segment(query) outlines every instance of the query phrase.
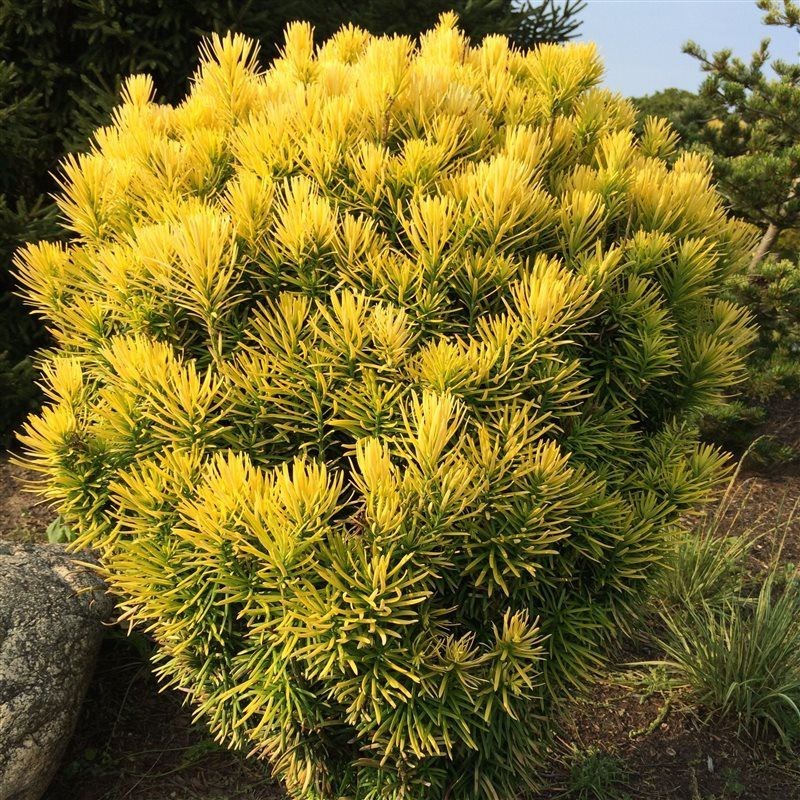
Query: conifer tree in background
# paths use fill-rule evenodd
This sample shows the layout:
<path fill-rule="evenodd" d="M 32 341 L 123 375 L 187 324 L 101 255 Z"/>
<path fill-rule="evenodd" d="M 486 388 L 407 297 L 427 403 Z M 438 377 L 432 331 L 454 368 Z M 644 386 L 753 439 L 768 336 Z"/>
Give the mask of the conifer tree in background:
<path fill-rule="evenodd" d="M 40 239 L 52 234 L 56 219 L 53 205 L 39 195 L 41 181 L 38 174 L 41 168 L 38 157 L 42 147 L 40 136 L 43 120 L 39 93 L 24 86 L 18 70 L 8 62 L 0 61 L 0 446 L 7 444 L 8 434 L 24 415 L 35 408 L 37 404 L 32 367 L 27 355 L 44 340 L 39 324 L 24 311 L 20 300 L 13 296 L 9 268 L 14 250 L 22 243 L 32 238 Z"/>
<path fill-rule="evenodd" d="M 640 112 L 637 128 L 642 131 L 647 117 L 654 116 L 668 119 L 680 138 L 679 147 L 685 149 L 709 144 L 709 124 L 723 113 L 719 103 L 714 102 L 696 92 L 674 87 L 670 87 L 651 94 L 630 99 Z"/>
<path fill-rule="evenodd" d="M 688 42 L 684 51 L 698 59 L 708 76 L 701 89 L 701 95 L 722 108 L 722 115 L 710 132 L 714 159 L 715 177 L 735 212 L 758 226 L 764 234 L 754 254 L 751 266 L 754 270 L 775 244 L 780 231 L 800 227 L 800 64 L 774 60 L 770 64 L 769 43 L 767 38 L 748 64 L 733 56 L 729 49 L 709 55 L 695 42 Z M 758 7 L 766 13 L 764 23 L 787 27 L 800 33 L 800 6 L 793 0 L 757 0 Z M 774 76 L 767 70 L 770 65 Z"/>
<path fill-rule="evenodd" d="M 0 402 L 0 445 L 7 443 L 8 435 L 35 403 L 32 368 L 27 357 L 42 341 L 41 331 L 14 295 L 9 269 L 13 251 L 29 239 L 57 238 L 56 215 L 49 196 L 56 188 L 51 173 L 64 153 L 85 148 L 89 133 L 106 119 L 122 77 L 145 70 L 154 76 L 163 100 L 174 101 L 186 90 L 186 77 L 193 71 L 199 39 L 210 32 L 234 29 L 259 39 L 266 56 L 273 57 L 287 21 L 304 18 L 316 26 L 318 39 L 327 37 L 344 23 L 353 22 L 375 33 L 387 32 L 414 35 L 431 26 L 443 10 L 455 9 L 465 31 L 474 41 L 489 33 L 505 33 L 518 45 L 526 48 L 538 42 L 566 40 L 576 32 L 582 0 L 513 3 L 508 0 L 370 0 L 362 2 L 324 2 L 320 0 L 290 0 L 243 2 L 212 0 L 173 0 L 63 0 L 26 2 L 2 0 L 0 4 Z"/>

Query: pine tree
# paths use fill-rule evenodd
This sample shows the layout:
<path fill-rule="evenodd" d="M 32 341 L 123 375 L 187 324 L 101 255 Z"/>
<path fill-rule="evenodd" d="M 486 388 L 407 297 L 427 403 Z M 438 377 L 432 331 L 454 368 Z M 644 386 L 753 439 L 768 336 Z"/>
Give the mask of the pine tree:
<path fill-rule="evenodd" d="M 688 42 L 684 51 L 698 59 L 708 76 L 700 92 L 706 97 L 723 108 L 723 114 L 712 133 L 715 176 L 735 212 L 758 226 L 764 232 L 751 262 L 754 268 L 773 247 L 781 231 L 800 227 L 800 64 L 775 60 L 770 63 L 769 40 L 765 39 L 748 64 L 733 56 L 730 50 L 722 50 L 710 56 L 695 42 Z M 758 0 L 757 7 L 766 12 L 765 23 L 790 28 L 800 34 L 800 6 L 793 0 Z M 769 64 L 775 76 L 770 75 L 766 69 Z"/>
<path fill-rule="evenodd" d="M 38 196 L 41 165 L 38 158 L 46 136 L 42 136 L 44 121 L 38 92 L 24 84 L 22 77 L 13 64 L 0 60 L 0 449 L 9 443 L 11 430 L 19 425 L 26 415 L 37 407 L 37 394 L 30 354 L 45 341 L 40 325 L 24 308 L 21 300 L 13 294 L 14 287 L 9 269 L 14 251 L 27 241 L 55 236 L 55 206 L 45 198 Z"/>

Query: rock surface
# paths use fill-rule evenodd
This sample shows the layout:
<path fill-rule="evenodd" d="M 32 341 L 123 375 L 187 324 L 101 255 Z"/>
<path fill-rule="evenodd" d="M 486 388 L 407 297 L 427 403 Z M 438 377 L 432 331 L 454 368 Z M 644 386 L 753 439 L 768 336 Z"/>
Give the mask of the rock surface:
<path fill-rule="evenodd" d="M 58 545 L 32 545 L 0 542 L 0 800 L 39 800 L 55 772 L 72 733 L 93 671 L 102 637 L 102 623 L 110 617 L 113 607 L 101 580 L 79 562 L 87 560 L 86 554 L 71 555 Z"/>

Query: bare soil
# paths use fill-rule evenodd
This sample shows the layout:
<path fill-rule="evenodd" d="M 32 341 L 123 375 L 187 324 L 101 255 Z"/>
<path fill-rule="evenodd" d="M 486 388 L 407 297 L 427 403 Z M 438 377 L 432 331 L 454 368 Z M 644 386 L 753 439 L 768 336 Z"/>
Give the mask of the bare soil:
<path fill-rule="evenodd" d="M 56 515 L 54 511 L 25 488 L 36 477 L 34 473 L 14 465 L 7 455 L 0 458 L 0 540 L 12 540 L 20 542 L 32 542 L 41 540 L 47 527 Z"/>
<path fill-rule="evenodd" d="M 138 651 L 117 631 L 105 641 L 94 679 L 80 719 L 59 773 L 43 800 L 276 800 L 284 796 L 271 782 L 264 766 L 222 748 L 211 742 L 203 726 L 193 723 L 190 711 L 182 704 L 180 695 L 173 691 L 160 692 L 144 653 Z"/>
<path fill-rule="evenodd" d="M 750 574 L 760 574 L 776 562 L 800 565 L 800 475 L 763 475 L 751 474 L 738 477 L 736 481 L 723 517 L 722 532 L 749 537 L 754 542 L 750 554 Z"/>
<path fill-rule="evenodd" d="M 568 719 L 563 720 L 560 744 L 564 754 L 553 776 L 553 789 L 541 795 L 541 800 L 554 799 L 570 785 L 568 773 L 564 768 L 572 748 L 583 754 L 594 750 L 616 760 L 624 774 L 621 785 L 606 796 L 587 795 L 594 800 L 615 800 L 649 798 L 660 800 L 787 800 L 800 797 L 800 759 L 780 749 L 776 743 L 756 743 L 748 740 L 720 721 L 703 719 L 686 703 L 673 696 L 665 712 L 666 696 L 658 693 L 643 698 L 627 686 L 608 683 L 596 686 L 588 697 L 577 702 Z"/>

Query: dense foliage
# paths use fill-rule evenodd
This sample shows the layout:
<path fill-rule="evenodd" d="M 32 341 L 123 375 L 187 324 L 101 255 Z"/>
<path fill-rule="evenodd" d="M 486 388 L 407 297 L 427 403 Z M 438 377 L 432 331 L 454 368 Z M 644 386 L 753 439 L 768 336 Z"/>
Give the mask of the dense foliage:
<path fill-rule="evenodd" d="M 800 264 L 799 260 L 777 259 L 771 256 L 751 267 L 747 273 L 733 275 L 726 281 L 724 295 L 731 301 L 747 308 L 756 324 L 758 335 L 747 362 L 747 375 L 739 388 L 738 399 L 705 415 L 701 427 L 704 438 L 718 443 L 737 454 L 747 453 L 752 462 L 771 465 L 799 460 L 796 432 L 790 418 L 785 425 L 775 425 L 773 418 L 777 410 L 793 402 L 800 392 Z"/>
<path fill-rule="evenodd" d="M 174 102 L 186 91 L 186 79 L 195 64 L 198 41 L 213 32 L 238 31 L 258 39 L 269 56 L 275 55 L 287 22 L 306 18 L 315 26 L 317 38 L 326 38 L 347 21 L 373 31 L 415 35 L 431 26 L 441 12 L 452 9 L 459 14 L 462 27 L 475 40 L 493 32 L 510 35 L 521 47 L 544 41 L 560 41 L 575 33 L 582 4 L 574 0 L 513 3 L 506 0 L 403 0 L 363 0 L 353 3 L 312 0 L 280 0 L 268 3 L 237 3 L 208 0 L 163 3 L 156 0 L 57 0 L 50 2 L 3 3 L 0 7 L 0 54 L 15 69 L 24 88 L 41 111 L 45 130 L 37 132 L 56 140 L 47 153 L 56 158 L 68 150 L 80 149 L 96 124 L 106 122 L 107 111 L 116 102 L 120 77 L 143 71 L 153 75 L 161 97 Z"/>
<path fill-rule="evenodd" d="M 732 301 L 747 307 L 753 316 L 758 329 L 758 337 L 749 362 L 748 378 L 741 388 L 748 398 L 764 401 L 772 398 L 797 394 L 800 390 L 800 264 L 796 261 L 770 259 L 758 263 L 749 273 L 733 276 L 728 283 L 726 291 Z"/>
<path fill-rule="evenodd" d="M 55 209 L 49 202 L 37 197 L 37 176 L 41 168 L 38 139 L 42 118 L 34 92 L 23 88 L 21 76 L 11 64 L 0 61 L 0 401 L 0 447 L 6 446 L 13 428 L 21 423 L 26 415 L 38 406 L 33 379 L 33 368 L 28 356 L 37 347 L 45 343 L 39 324 L 27 314 L 21 301 L 12 294 L 13 286 L 10 270 L 14 250 L 27 241 L 40 239 L 52 234 L 55 228 Z"/>
<path fill-rule="evenodd" d="M 212 32 L 241 31 L 260 40 L 269 53 L 273 55 L 288 20 L 309 18 L 317 27 L 317 37 L 326 37 L 350 20 L 376 33 L 387 31 L 415 35 L 433 24 L 442 10 L 456 9 L 466 32 L 476 40 L 489 33 L 507 33 L 520 45 L 565 39 L 575 32 L 582 3 L 576 0 L 515 3 L 505 0 L 363 0 L 359 2 L 321 2 L 317 0 L 284 0 L 240 3 L 218 0 L 171 1 L 149 0 L 28 0 L 0 3 L 0 399 L 0 445 L 37 402 L 29 354 L 46 343 L 39 328 L 15 296 L 10 271 L 12 252 L 28 240 L 59 237 L 55 209 L 49 195 L 57 189 L 50 175 L 65 153 L 83 149 L 93 128 L 108 121 L 109 110 L 118 101 L 120 77 L 144 71 L 154 75 L 161 98 L 174 101 L 183 95 L 201 37 Z"/>
<path fill-rule="evenodd" d="M 535 783 L 546 721 L 553 704 L 581 689 L 602 666 L 605 643 L 641 614 L 642 598 L 671 547 L 680 514 L 705 496 L 723 470 L 724 457 L 698 442 L 685 417 L 718 404 L 741 375 L 740 350 L 750 337 L 743 310 L 719 297 L 722 280 L 748 260 L 751 228 L 727 218 L 704 158 L 685 154 L 669 165 L 675 136 L 654 118 L 637 138 L 633 106 L 598 85 L 602 71 L 593 45 L 544 46 L 522 53 L 495 35 L 473 48 L 448 16 L 416 46 L 407 38 L 377 38 L 350 26 L 315 50 L 309 26 L 290 25 L 281 58 L 262 73 L 252 43 L 236 35 L 209 45 L 188 97 L 175 107 L 153 103 L 154 84 L 142 75 L 128 81 L 112 126 L 97 131 L 91 153 L 66 160 L 60 206 L 74 235 L 71 245 L 32 244 L 19 256 L 18 273 L 59 347 L 46 366 L 48 404 L 22 437 L 43 489 L 84 544 L 97 548 L 124 617 L 155 637 L 163 681 L 182 688 L 218 737 L 268 758 L 294 798 L 509 798 Z"/>
<path fill-rule="evenodd" d="M 726 49 L 710 55 L 690 41 L 684 49 L 698 60 L 708 76 L 697 94 L 671 88 L 634 101 L 643 116 L 651 114 L 667 117 L 681 136 L 680 149 L 708 153 L 712 160 L 715 179 L 732 212 L 751 221 L 762 233 L 747 274 L 731 277 L 726 288 L 726 297 L 748 308 L 762 331 L 748 364 L 748 379 L 742 386 L 742 399 L 705 415 L 702 425 L 704 437 L 740 454 L 747 451 L 754 460 L 764 462 L 795 460 L 799 455 L 789 431 L 770 431 L 769 419 L 777 404 L 796 392 L 800 381 L 798 326 L 800 309 L 798 253 L 800 242 L 800 65 L 771 60 L 767 39 L 747 64 Z M 790 0 L 758 0 L 757 5 L 766 13 L 765 22 L 800 31 L 800 6 Z"/>

